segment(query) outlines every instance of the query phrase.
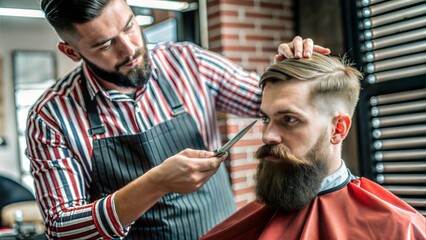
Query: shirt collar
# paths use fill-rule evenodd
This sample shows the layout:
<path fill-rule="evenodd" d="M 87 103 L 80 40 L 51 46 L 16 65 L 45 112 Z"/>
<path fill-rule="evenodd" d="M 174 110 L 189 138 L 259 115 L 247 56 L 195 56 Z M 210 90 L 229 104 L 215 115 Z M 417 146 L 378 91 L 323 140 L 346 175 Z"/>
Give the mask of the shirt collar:
<path fill-rule="evenodd" d="M 341 165 L 338 170 L 324 178 L 320 187 L 318 191 L 319 193 L 331 190 L 332 189 L 340 186 L 344 184 L 349 181 L 349 180 L 354 178 L 353 176 L 347 168 L 344 161 L 342 159 L 341 164 Z"/>
<path fill-rule="evenodd" d="M 132 97 L 131 99 L 128 95 L 124 94 L 123 94 L 116 90 L 108 90 L 104 89 L 96 79 L 95 75 L 94 74 L 84 62 L 83 61 L 82 67 L 83 73 L 86 80 L 87 88 L 89 92 L 90 99 L 92 100 L 99 92 L 107 98 L 113 101 L 134 101 Z M 135 95 L 137 100 L 140 97 L 145 90 L 146 88 L 146 84 L 144 87 L 137 91 Z M 154 77 L 158 75 L 155 71 Z"/>
<path fill-rule="evenodd" d="M 92 99 L 99 93 L 97 92 L 101 92 L 107 97 L 109 97 L 107 93 L 103 91 L 103 88 L 102 88 L 92 72 L 84 62 L 83 61 L 82 67 L 82 71 L 86 80 L 86 81 L 87 82 L 82 84 L 87 84 L 87 88 L 89 93 L 90 99 Z"/>

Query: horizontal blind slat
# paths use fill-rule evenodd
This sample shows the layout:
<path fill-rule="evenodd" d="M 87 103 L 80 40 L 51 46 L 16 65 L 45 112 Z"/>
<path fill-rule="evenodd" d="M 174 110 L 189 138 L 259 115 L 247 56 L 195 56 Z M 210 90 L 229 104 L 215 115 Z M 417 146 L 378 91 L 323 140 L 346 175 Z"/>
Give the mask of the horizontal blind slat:
<path fill-rule="evenodd" d="M 374 157 L 375 161 L 395 161 L 399 160 L 403 161 L 407 161 L 415 159 L 419 160 L 422 159 L 426 159 L 426 149 L 411 149 L 409 150 L 388 151 L 379 151 L 375 152 Z"/>
<path fill-rule="evenodd" d="M 426 113 L 417 113 L 413 114 L 407 114 L 395 116 L 382 117 L 374 118 L 371 121 L 372 126 L 375 128 L 391 126 L 402 125 L 414 124 L 421 123 L 426 123 Z"/>
<path fill-rule="evenodd" d="M 394 183 L 401 184 L 417 184 L 422 183 L 426 184 L 426 174 L 378 174 L 376 177 L 377 182 L 381 183 L 382 184 L 396 184 Z"/>
<path fill-rule="evenodd" d="M 397 163 L 380 163 L 376 164 L 376 171 L 379 173 L 400 172 L 413 172 L 426 171 L 426 162 L 411 162 L 403 163 L 399 162 Z"/>
<path fill-rule="evenodd" d="M 421 98 L 426 99 L 426 89 L 416 89 L 418 90 L 407 91 L 381 95 L 374 96 L 370 98 L 370 104 L 373 106 L 381 105 L 386 104 L 405 101 L 412 100 L 420 99 Z"/>
<path fill-rule="evenodd" d="M 425 187 L 417 186 L 384 186 L 385 188 L 395 194 L 408 195 L 425 195 L 426 197 L 426 185 Z"/>

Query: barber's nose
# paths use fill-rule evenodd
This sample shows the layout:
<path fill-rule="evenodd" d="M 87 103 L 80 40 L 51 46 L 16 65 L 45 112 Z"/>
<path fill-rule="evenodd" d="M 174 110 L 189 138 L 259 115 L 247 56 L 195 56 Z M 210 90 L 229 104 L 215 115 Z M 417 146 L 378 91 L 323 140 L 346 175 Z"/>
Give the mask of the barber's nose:
<path fill-rule="evenodd" d="M 282 139 L 280 135 L 277 127 L 273 125 L 269 124 L 265 124 L 263 127 L 263 132 L 262 139 L 263 143 L 268 144 L 278 144 L 282 142 Z"/>
<path fill-rule="evenodd" d="M 119 51 L 120 57 L 126 57 L 133 56 L 136 52 L 135 47 L 130 38 L 126 36 L 120 36 L 118 42 L 119 40 Z"/>

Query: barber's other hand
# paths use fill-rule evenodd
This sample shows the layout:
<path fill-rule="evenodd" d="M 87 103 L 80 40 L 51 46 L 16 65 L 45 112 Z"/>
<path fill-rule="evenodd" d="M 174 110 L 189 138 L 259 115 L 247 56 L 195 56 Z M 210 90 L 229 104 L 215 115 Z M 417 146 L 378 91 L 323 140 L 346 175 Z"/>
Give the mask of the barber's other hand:
<path fill-rule="evenodd" d="M 151 170 L 155 172 L 155 181 L 161 191 L 165 194 L 173 192 L 183 194 L 190 193 L 199 190 L 216 172 L 221 163 L 226 159 L 227 155 L 219 157 L 213 157 L 214 153 L 209 151 L 186 149 L 167 159 L 161 164 Z"/>
<path fill-rule="evenodd" d="M 313 40 L 309 38 L 303 39 L 299 36 L 297 36 L 289 43 L 283 43 L 279 45 L 278 50 L 278 54 L 275 55 L 275 60 L 276 62 L 284 60 L 286 58 L 309 58 L 311 57 L 313 52 L 315 52 L 323 54 L 329 54 L 331 53 L 330 49 L 322 47 L 323 46 L 314 45 Z"/>

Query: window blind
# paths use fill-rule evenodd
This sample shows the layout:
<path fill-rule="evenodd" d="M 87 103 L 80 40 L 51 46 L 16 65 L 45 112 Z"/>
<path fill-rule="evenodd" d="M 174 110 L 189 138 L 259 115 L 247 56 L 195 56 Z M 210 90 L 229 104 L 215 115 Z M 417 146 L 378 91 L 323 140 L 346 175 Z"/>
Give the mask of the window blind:
<path fill-rule="evenodd" d="M 346 1 L 346 20 L 351 27 L 347 32 L 347 45 L 358 66 L 363 72 L 362 90 L 357 110 L 361 173 L 380 184 L 412 206 L 426 217 L 426 0 L 358 0 L 356 1 Z"/>

